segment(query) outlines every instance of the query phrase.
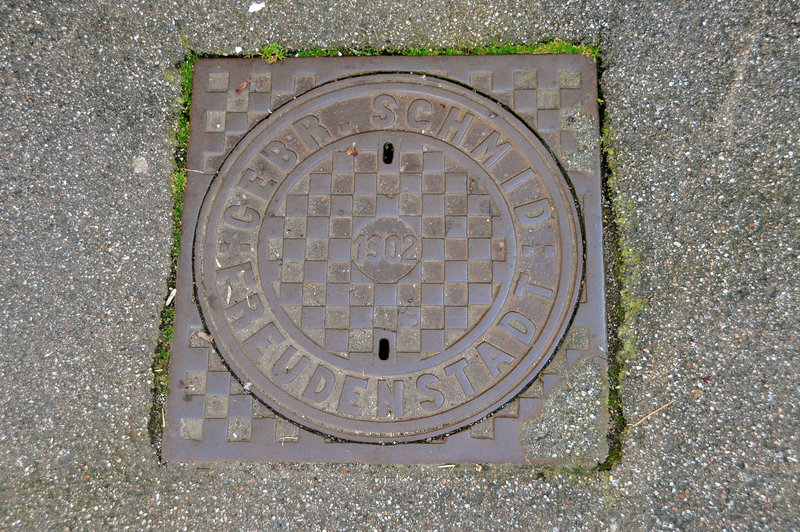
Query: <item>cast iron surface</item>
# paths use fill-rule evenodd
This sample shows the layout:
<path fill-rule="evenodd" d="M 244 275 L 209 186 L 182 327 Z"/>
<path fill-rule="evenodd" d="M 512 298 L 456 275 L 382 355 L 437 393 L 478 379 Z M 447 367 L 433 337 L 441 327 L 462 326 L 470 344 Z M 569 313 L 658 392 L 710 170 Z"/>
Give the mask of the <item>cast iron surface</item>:
<path fill-rule="evenodd" d="M 595 75 L 593 61 L 581 56 L 506 56 L 482 57 L 392 57 L 289 60 L 271 65 L 259 60 L 200 60 L 196 67 L 173 357 L 163 453 L 167 460 L 242 460 L 353 461 L 408 463 L 458 461 L 559 463 L 564 452 L 551 449 L 541 427 L 566 425 L 546 404 L 587 360 L 597 364 L 590 393 L 605 387 L 605 328 L 602 273 L 599 164 Z M 604 454 L 606 413 L 603 400 L 586 402 L 591 421 L 579 442 L 595 442 L 580 455 L 600 457 Z M 206 328 L 215 339 L 212 345 L 197 334 Z M 364 445 L 397 441 L 410 442 L 395 446 Z"/>
<path fill-rule="evenodd" d="M 414 441 L 449 433 L 500 408 L 535 378 L 553 354 L 575 310 L 583 267 L 582 237 L 571 189 L 551 155 L 526 125 L 496 103 L 461 86 L 433 77 L 408 74 L 377 74 L 336 81 L 313 90 L 288 103 L 249 132 L 229 156 L 211 186 L 200 215 L 195 251 L 196 280 L 203 313 L 220 353 L 240 380 L 250 383 L 249 390 L 281 414 L 309 428 L 337 437 L 367 442 Z"/>

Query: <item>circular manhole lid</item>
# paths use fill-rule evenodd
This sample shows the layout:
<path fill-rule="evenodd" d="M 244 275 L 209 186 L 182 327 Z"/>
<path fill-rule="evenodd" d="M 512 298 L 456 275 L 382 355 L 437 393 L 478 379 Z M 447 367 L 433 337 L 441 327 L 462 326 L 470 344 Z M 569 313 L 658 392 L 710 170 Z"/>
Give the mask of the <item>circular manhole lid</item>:
<path fill-rule="evenodd" d="M 333 82 L 298 97 L 252 129 L 229 156 L 211 185 L 200 214 L 195 245 L 196 281 L 204 317 L 225 360 L 250 391 L 283 415 L 311 429 L 340 438 L 365 442 L 415 441 L 442 435 L 481 419 L 518 394 L 548 363 L 575 310 L 583 265 L 583 247 L 578 217 L 569 185 L 549 152 L 525 125 L 497 103 L 455 83 L 408 74 L 376 74 Z"/>

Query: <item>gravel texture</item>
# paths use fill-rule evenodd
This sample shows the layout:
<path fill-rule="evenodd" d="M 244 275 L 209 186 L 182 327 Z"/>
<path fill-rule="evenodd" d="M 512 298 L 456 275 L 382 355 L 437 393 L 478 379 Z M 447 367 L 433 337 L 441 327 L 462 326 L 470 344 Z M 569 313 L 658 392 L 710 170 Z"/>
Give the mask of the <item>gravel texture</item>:
<path fill-rule="evenodd" d="M 800 181 L 796 164 L 800 151 L 800 12 L 792 2 L 453 2 L 271 2 L 251 13 L 251 2 L 10 2 L 0 4 L 0 243 L 0 466 L 0 528 L 239 528 L 573 529 L 792 529 L 800 517 L 798 450 L 798 316 L 800 312 Z M 600 45 L 606 67 L 601 81 L 618 171 L 614 194 L 624 247 L 633 259 L 624 278 L 625 302 L 643 308 L 630 322 L 631 359 L 623 387 L 625 414 L 631 424 L 669 401 L 675 402 L 625 433 L 623 459 L 608 475 L 539 474 L 531 469 L 275 465 L 159 466 L 147 433 L 152 359 L 169 266 L 171 134 L 178 113 L 175 63 L 183 58 L 182 36 L 195 51 L 227 55 L 275 41 L 289 47 L 449 46 L 492 42 L 532 42 L 553 37 Z"/>

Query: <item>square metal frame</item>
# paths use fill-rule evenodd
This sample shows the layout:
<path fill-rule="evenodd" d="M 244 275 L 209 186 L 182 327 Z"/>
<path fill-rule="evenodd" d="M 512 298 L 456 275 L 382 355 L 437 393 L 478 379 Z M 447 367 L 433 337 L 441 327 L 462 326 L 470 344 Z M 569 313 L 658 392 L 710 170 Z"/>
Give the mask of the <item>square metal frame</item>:
<path fill-rule="evenodd" d="M 183 231 L 178 268 L 176 310 L 162 455 L 166 461 L 257 461 L 395 463 L 485 463 L 592 464 L 606 458 L 608 421 L 607 400 L 606 317 L 603 269 L 600 146 L 596 69 L 593 59 L 580 55 L 516 55 L 512 56 L 470 56 L 295 58 L 272 64 L 258 59 L 201 59 L 195 65 L 186 189 L 184 198 Z M 493 415 L 468 428 L 430 442 L 384 445 L 333 441 L 283 419 L 242 388 L 213 347 L 196 334 L 204 329 L 195 295 L 192 263 L 195 228 L 202 200 L 216 172 L 228 154 L 249 129 L 282 104 L 320 84 L 345 77 L 378 71 L 413 72 L 455 80 L 491 97 L 512 110 L 536 132 L 554 154 L 574 186 L 581 208 L 585 233 L 586 270 L 581 300 L 572 324 L 548 367 L 520 396 Z"/>

